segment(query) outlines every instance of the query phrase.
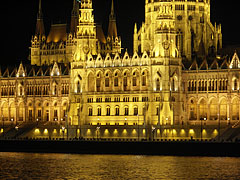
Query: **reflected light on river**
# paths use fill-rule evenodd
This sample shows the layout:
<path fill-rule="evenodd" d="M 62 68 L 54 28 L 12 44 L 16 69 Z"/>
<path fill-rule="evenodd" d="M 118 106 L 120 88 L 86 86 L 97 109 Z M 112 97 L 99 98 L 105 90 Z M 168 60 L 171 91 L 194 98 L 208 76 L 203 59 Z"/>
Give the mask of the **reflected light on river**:
<path fill-rule="evenodd" d="M 106 180 L 133 180 L 144 179 L 149 180 L 164 179 L 184 179 L 188 180 L 195 179 L 210 179 L 233 180 L 240 176 L 240 158 L 232 158 L 200 157 L 184 157 L 162 156 L 136 156 L 128 155 L 130 156 L 114 155 L 83 155 L 61 154 L 10 153 L 0 153 L 0 179 L 47 179 L 60 180 L 64 179 L 71 180 L 99 180 L 97 179 Z"/>

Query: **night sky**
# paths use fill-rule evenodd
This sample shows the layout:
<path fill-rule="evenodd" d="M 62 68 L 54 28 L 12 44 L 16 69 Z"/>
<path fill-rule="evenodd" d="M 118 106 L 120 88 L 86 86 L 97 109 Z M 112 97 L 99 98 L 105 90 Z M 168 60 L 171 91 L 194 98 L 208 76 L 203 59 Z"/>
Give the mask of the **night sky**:
<path fill-rule="evenodd" d="M 1 54 L 1 65 L 11 65 L 18 64 L 21 62 L 28 63 L 27 59 L 29 55 L 29 48 L 32 36 L 35 31 L 36 21 L 38 9 L 38 0 L 7 0 L 7 6 L 3 6 L 1 19 L 3 19 L 1 26 L 5 32 L 1 36 L 4 40 L 4 48 Z M 117 18 L 118 33 L 122 39 L 122 47 L 129 50 L 131 53 L 132 49 L 133 30 L 134 24 L 136 21 L 139 27 L 144 20 L 145 7 L 144 9 L 145 0 L 114 0 L 115 4 L 115 11 Z M 231 45 L 236 45 L 240 44 L 239 25 L 239 8 L 236 0 L 230 0 L 226 1 L 220 0 L 212 0 L 211 7 L 211 21 L 223 24 L 222 25 L 223 41 L 224 46 Z M 42 0 L 43 4 L 42 6 L 43 10 L 45 27 L 46 32 L 48 33 L 51 23 L 69 23 L 71 14 L 73 0 Z M 105 32 L 107 32 L 108 18 L 110 12 L 111 0 L 93 0 L 95 18 L 95 22 L 102 24 Z M 7 8 L 7 13 L 3 11 L 5 7 Z"/>

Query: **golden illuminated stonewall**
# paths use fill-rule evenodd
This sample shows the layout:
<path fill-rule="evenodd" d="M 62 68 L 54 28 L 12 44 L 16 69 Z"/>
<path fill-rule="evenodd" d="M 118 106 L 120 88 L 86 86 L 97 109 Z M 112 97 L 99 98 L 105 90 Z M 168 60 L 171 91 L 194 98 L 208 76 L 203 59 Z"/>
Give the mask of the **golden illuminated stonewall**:
<path fill-rule="evenodd" d="M 219 122 L 224 126 L 238 124 L 240 115 L 240 61 L 236 52 L 230 56 L 222 56 L 218 55 L 222 47 L 221 25 L 213 25 L 210 21 L 210 0 L 146 0 L 145 7 L 145 21 L 139 29 L 136 23 L 133 29 L 133 45 L 134 52 L 131 54 L 121 48 L 121 39 L 118 35 L 116 17 L 112 0 L 107 36 L 105 36 L 101 26 L 97 25 L 94 19 L 92 4 L 92 0 L 73 1 L 73 7 L 69 29 L 66 24 L 52 24 L 50 32 L 47 36 L 44 29 L 41 0 L 37 20 L 36 32 L 32 39 L 31 52 L 31 67 L 20 64 L 19 68 L 12 69 L 8 68 L 1 68 L 0 75 L 0 122 L 26 122 L 30 121 L 53 122 L 60 124 L 66 124 L 73 127 L 86 127 L 86 134 L 101 131 L 100 127 L 109 127 L 113 129 L 103 131 L 112 134 L 116 138 L 119 134 L 120 130 L 123 126 L 126 135 L 129 131 L 138 132 L 139 126 L 147 129 L 148 133 L 158 128 L 156 132 L 161 134 L 170 130 L 161 130 L 161 127 L 184 127 L 195 128 L 204 123 L 204 127 L 218 126 Z M 183 128 L 178 134 L 186 134 Z M 195 131 L 190 129 L 189 134 Z M 175 130 L 172 134 L 178 133 Z"/>

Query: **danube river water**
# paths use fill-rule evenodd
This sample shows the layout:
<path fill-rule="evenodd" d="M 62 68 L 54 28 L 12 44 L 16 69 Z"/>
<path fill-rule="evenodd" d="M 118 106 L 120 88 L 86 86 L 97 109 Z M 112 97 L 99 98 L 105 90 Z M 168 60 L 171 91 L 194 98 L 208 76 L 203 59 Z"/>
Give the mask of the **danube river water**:
<path fill-rule="evenodd" d="M 130 156 L 114 155 L 84 155 L 62 154 L 47 154 L 25 153 L 0 153 L 0 179 L 3 180 L 16 180 L 20 179 L 27 180 L 35 179 L 48 180 L 156 180 L 160 179 L 167 180 L 198 180 L 202 179 L 203 180 L 207 179 L 212 180 L 235 180 L 240 179 L 240 158 L 216 157 L 185 157 L 163 156 L 136 156 L 128 155 Z"/>

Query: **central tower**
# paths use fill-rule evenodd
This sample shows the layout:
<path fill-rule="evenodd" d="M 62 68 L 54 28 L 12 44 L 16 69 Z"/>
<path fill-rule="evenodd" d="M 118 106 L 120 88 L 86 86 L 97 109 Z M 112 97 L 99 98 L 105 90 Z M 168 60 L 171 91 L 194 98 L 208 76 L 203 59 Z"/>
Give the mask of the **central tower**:
<path fill-rule="evenodd" d="M 79 24 L 77 27 L 77 36 L 75 40 L 76 42 L 76 48 L 74 56 L 74 61 L 78 61 L 85 60 L 85 55 L 89 53 L 90 53 L 93 55 L 97 55 L 97 39 L 96 26 L 94 20 L 93 10 L 92 5 L 92 0 L 82 0 L 81 3 L 80 16 L 79 20 Z"/>

